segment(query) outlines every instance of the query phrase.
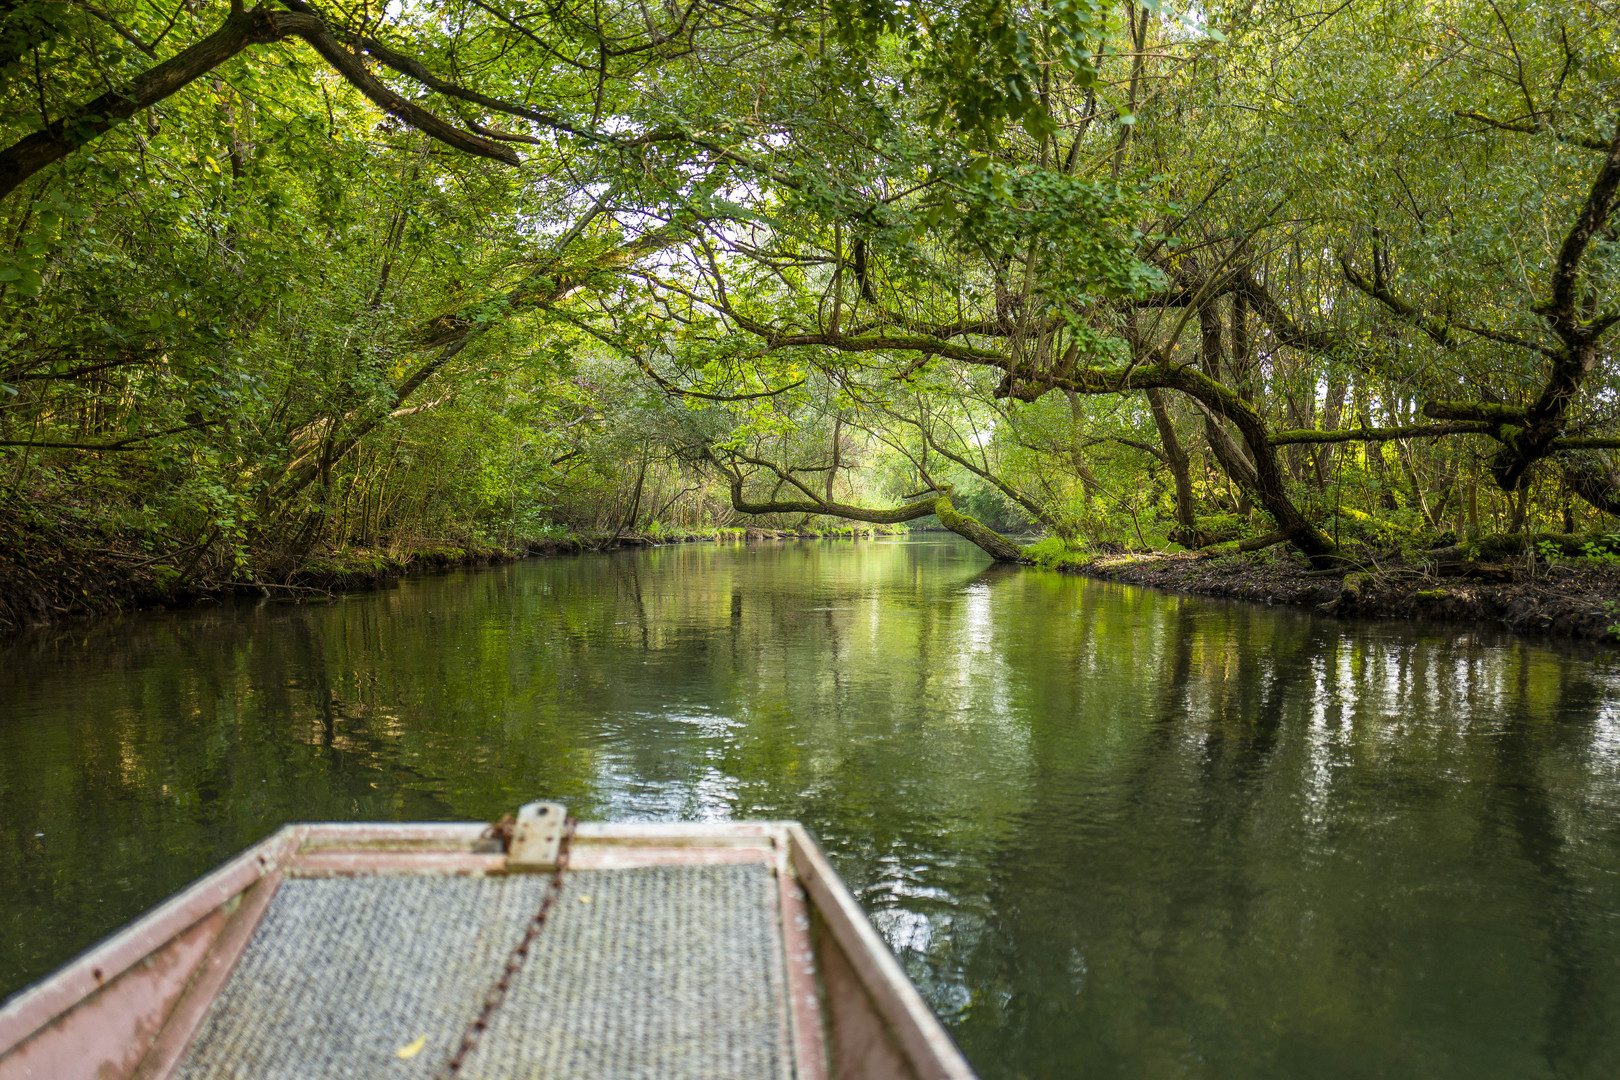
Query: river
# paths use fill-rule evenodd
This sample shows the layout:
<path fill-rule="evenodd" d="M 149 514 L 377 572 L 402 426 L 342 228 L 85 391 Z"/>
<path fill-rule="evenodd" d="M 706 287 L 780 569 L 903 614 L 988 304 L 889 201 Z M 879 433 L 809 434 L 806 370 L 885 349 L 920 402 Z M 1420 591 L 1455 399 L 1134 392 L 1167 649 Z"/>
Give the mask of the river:
<path fill-rule="evenodd" d="M 1045 1077 L 1612 1077 L 1620 1067 L 1620 670 L 1611 651 L 1518 639 L 1489 629 L 1339 621 L 1306 613 L 1160 594 L 1030 569 L 997 567 L 954 536 L 692 547 L 548 559 L 409 579 L 387 590 L 321 603 L 262 602 L 130 616 L 0 643 L 0 995 L 19 988 L 285 821 L 491 819 L 534 796 L 556 797 L 585 819 L 798 818 L 808 825 L 985 1080 Z"/>

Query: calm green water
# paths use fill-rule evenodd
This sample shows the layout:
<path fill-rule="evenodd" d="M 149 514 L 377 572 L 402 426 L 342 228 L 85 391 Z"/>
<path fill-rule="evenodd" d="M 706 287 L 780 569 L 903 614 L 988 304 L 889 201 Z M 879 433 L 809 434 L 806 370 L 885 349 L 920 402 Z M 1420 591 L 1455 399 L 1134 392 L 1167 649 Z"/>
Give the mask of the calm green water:
<path fill-rule="evenodd" d="M 1348 623 L 1256 607 L 1170 597 L 1037 571 L 998 569 L 955 539 L 686 548 L 549 560 L 407 581 L 395 589 L 313 607 L 271 603 L 127 618 L 67 634 L 0 644 L 0 994 L 18 988 L 280 824 L 300 819 L 489 819 L 536 795 L 558 796 L 590 819 L 797 817 L 808 824 L 984 1077 L 1614 1077 L 1620 1070 L 1620 671 L 1611 655 L 1463 630 Z"/>

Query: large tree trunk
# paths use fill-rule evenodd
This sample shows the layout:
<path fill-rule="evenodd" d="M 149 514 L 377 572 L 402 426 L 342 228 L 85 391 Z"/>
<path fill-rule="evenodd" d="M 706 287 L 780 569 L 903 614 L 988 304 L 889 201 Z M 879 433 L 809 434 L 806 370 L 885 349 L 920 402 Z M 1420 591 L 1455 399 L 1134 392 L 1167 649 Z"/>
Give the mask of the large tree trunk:
<path fill-rule="evenodd" d="M 1190 459 L 1176 433 L 1160 390 L 1155 388 L 1145 391 L 1147 396 L 1164 452 L 1164 460 L 1173 477 L 1176 499 L 1177 536 L 1171 537 L 1189 547 L 1201 546 L 1203 538 L 1197 527 L 1195 505 L 1190 474 Z"/>
<path fill-rule="evenodd" d="M 1235 400 L 1224 403 L 1231 409 L 1227 414 L 1244 436 L 1243 445 L 1233 439 L 1214 410 L 1200 398 L 1195 398 L 1206 413 L 1206 436 L 1217 459 L 1236 485 L 1255 503 L 1264 508 L 1295 547 L 1319 568 L 1328 568 L 1337 563 L 1338 550 L 1331 538 L 1310 522 L 1292 501 L 1276 449 L 1267 441 L 1263 423 L 1251 407 L 1236 408 Z"/>
<path fill-rule="evenodd" d="M 934 506 L 935 515 L 942 525 L 972 542 L 998 561 L 1010 562 L 1020 560 L 1023 556 L 1021 548 L 975 519 L 956 510 L 947 495 L 936 499 Z"/>

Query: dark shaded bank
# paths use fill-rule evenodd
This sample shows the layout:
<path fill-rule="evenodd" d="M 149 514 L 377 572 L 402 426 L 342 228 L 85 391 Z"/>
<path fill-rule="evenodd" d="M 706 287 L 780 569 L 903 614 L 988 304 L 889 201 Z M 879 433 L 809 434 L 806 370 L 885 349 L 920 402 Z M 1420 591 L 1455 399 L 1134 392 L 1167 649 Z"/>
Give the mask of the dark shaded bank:
<path fill-rule="evenodd" d="M 280 574 L 247 573 L 235 581 L 190 578 L 182 556 L 156 556 L 139 551 L 66 544 L 36 543 L 0 548 L 0 634 L 47 625 L 67 618 L 90 617 L 155 607 L 181 607 L 234 595 L 321 597 L 373 587 L 415 571 L 502 562 L 524 557 L 525 551 L 494 547 L 427 546 L 399 551 L 347 550 L 313 555 L 294 570 Z"/>
<path fill-rule="evenodd" d="M 27 529 L 0 519 L 0 634 L 43 626 L 65 619 L 160 607 L 176 608 L 236 595 L 294 598 L 320 598 L 377 587 L 409 573 L 507 562 L 533 555 L 559 555 L 705 541 L 751 541 L 865 536 L 905 531 L 886 527 L 845 527 L 811 530 L 735 528 L 645 533 L 567 534 L 538 538 L 515 548 L 423 542 L 384 550 L 348 549 L 312 553 L 277 571 L 245 564 L 234 579 L 224 581 L 192 573 L 198 568 L 186 548 L 156 554 L 99 533 L 60 527 Z M 289 563 L 285 556 L 266 563 Z"/>
<path fill-rule="evenodd" d="M 1461 573 L 1438 576 L 1410 569 L 1322 574 L 1295 557 L 1215 556 L 1200 553 L 1104 555 L 1088 563 L 1063 565 L 1064 572 L 1165 590 L 1274 604 L 1308 607 L 1330 614 L 1502 624 L 1519 633 L 1561 636 L 1614 643 L 1620 639 L 1620 567 L 1588 561 L 1527 567 L 1485 562 Z"/>

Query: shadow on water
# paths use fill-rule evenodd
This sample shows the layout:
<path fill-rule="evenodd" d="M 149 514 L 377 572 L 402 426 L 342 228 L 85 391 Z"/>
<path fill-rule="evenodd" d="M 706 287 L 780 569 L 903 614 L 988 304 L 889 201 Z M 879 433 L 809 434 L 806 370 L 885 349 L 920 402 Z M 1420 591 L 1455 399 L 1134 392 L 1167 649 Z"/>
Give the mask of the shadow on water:
<path fill-rule="evenodd" d="M 1608 1022 L 1620 974 L 1620 721 L 1612 656 L 1479 632 L 1325 620 L 1293 612 L 1169 596 L 997 565 L 952 538 L 907 541 L 682 547 L 551 560 L 409 580 L 394 589 L 313 607 L 273 603 L 138 616 L 0 646 L 0 992 L 15 989 L 288 820 L 491 818 L 538 793 L 562 797 L 589 818 L 800 817 L 816 831 L 881 931 L 986 1077 L 1598 1077 L 1620 1060 L 1620 1026 Z"/>

